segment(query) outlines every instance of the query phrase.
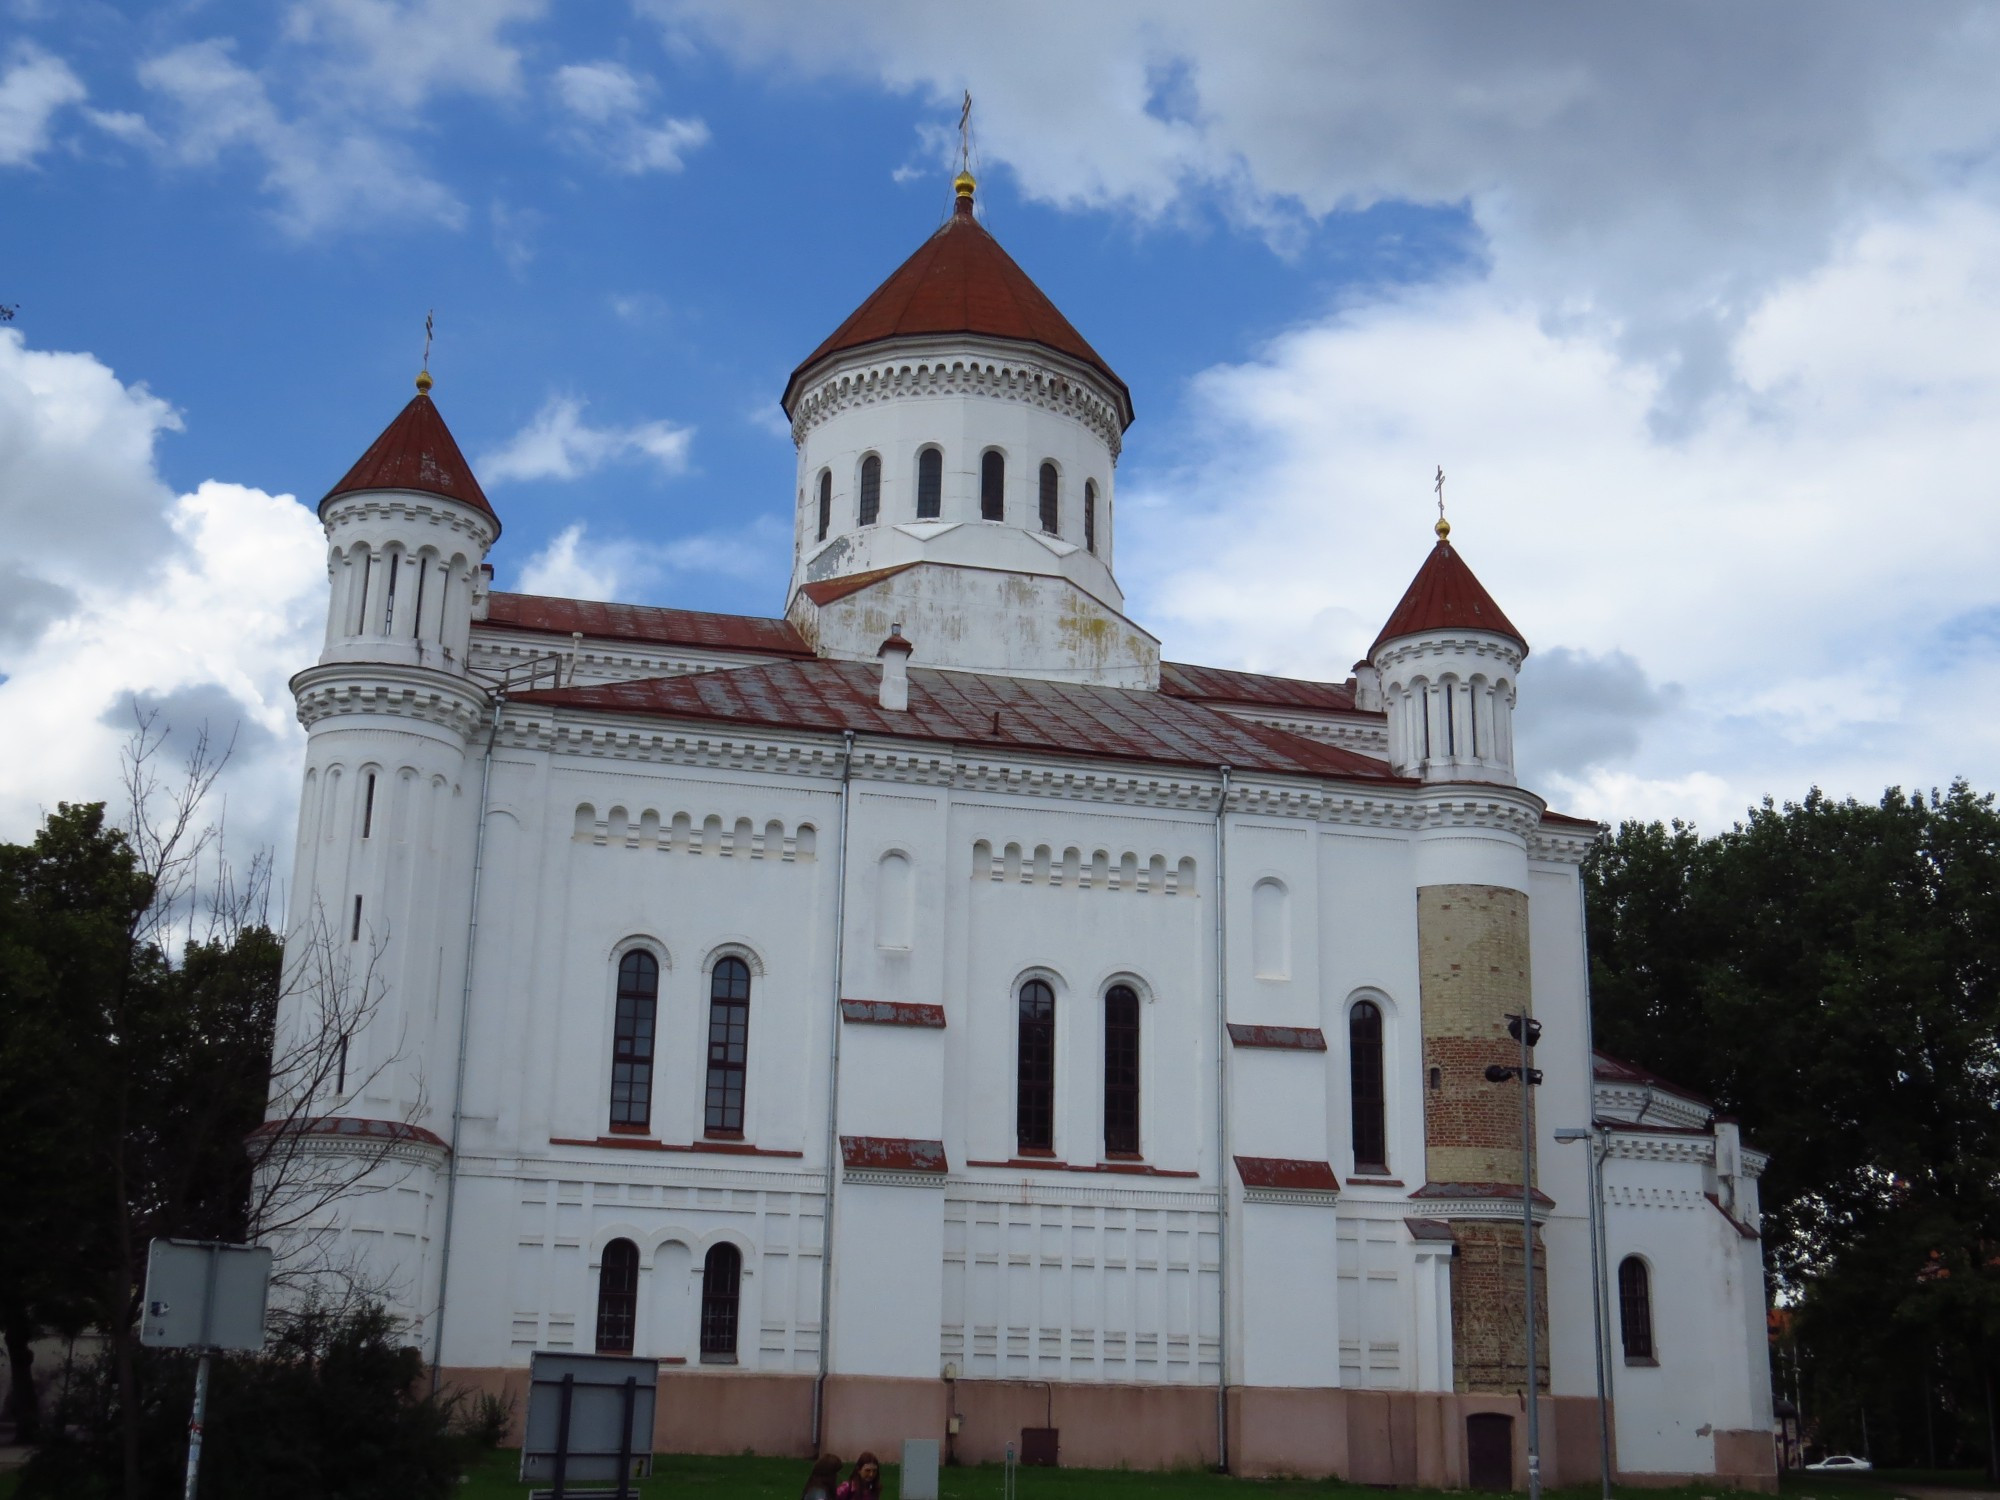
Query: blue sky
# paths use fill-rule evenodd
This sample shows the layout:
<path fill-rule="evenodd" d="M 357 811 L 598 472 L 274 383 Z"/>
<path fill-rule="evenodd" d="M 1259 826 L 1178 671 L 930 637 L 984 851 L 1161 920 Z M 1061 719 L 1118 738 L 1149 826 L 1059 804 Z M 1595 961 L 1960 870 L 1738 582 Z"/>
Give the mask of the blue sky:
<path fill-rule="evenodd" d="M 324 579 L 307 510 L 405 401 L 434 308 L 436 398 L 504 519 L 500 581 L 744 613 L 781 608 L 794 466 L 776 401 L 788 372 L 945 213 L 958 95 L 972 88 L 985 222 L 1131 384 L 1139 412 L 1119 470 L 1121 576 L 1134 612 L 1178 658 L 1340 678 L 1423 556 L 1434 465 L 1451 472 L 1455 541 L 1535 645 L 1521 703 L 1529 779 L 1574 812 L 1727 820 L 1760 795 L 2000 778 L 1995 642 L 2000 335 L 1997 14 L 1981 5 L 1676 7 L 1265 4 L 728 5 L 719 0 L 332 0 L 121 6 L 0 2 L 0 301 L 20 306 L 0 350 L 0 713 L 21 728 L 0 774 L 0 836 L 19 836 L 59 797 L 114 796 L 119 704 L 243 724 L 232 805 L 280 843 L 300 745 L 283 681 L 312 654 Z"/>

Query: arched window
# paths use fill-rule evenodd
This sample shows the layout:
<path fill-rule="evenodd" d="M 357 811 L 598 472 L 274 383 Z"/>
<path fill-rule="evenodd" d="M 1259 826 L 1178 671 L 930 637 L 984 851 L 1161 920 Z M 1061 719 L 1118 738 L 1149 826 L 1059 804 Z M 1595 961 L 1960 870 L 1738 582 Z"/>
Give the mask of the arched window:
<path fill-rule="evenodd" d="M 710 1135 L 741 1136 L 743 1126 L 750 978 L 749 968 L 740 958 L 726 957 L 716 964 L 712 973 L 705 1116 L 705 1132 Z"/>
<path fill-rule="evenodd" d="M 1621 1262 L 1618 1272 L 1618 1285 L 1621 1332 L 1625 1358 L 1628 1363 L 1652 1363 L 1656 1360 L 1650 1300 L 1650 1282 L 1648 1266 L 1638 1256 L 1629 1256 Z"/>
<path fill-rule="evenodd" d="M 938 519 L 941 514 L 942 457 L 940 449 L 933 447 L 920 451 L 918 463 L 917 519 Z"/>
<path fill-rule="evenodd" d="M 1135 1156 L 1140 1152 L 1139 1111 L 1140 1089 L 1140 1007 L 1138 993 L 1128 985 L 1115 985 L 1106 992 L 1104 1006 L 1105 1039 L 1104 1148 L 1108 1157 Z"/>
<path fill-rule="evenodd" d="M 878 520 L 880 507 L 881 463 L 879 456 L 870 453 L 862 462 L 860 474 L 859 497 L 859 523 L 863 525 L 873 524 Z"/>
<path fill-rule="evenodd" d="M 1004 519 L 1004 492 L 1005 464 L 1004 457 L 998 451 L 990 450 L 981 457 L 981 516 L 983 520 L 999 521 Z"/>
<path fill-rule="evenodd" d="M 638 1295 L 639 1253 L 632 1241 L 620 1237 L 606 1245 L 601 1258 L 595 1347 L 597 1353 L 629 1355 L 633 1352 Z"/>
<path fill-rule="evenodd" d="M 1045 461 L 1039 470 L 1039 520 L 1042 531 L 1051 534 L 1059 533 L 1059 477 L 1055 464 Z"/>
<path fill-rule="evenodd" d="M 1354 1172 L 1387 1175 L 1383 1039 L 1383 1019 L 1381 1010 L 1373 1001 L 1361 1000 L 1350 1009 L 1349 1042 Z"/>
<path fill-rule="evenodd" d="M 831 477 L 830 471 L 822 471 L 819 482 L 817 508 L 817 539 L 822 541 L 827 538 L 830 528 L 832 500 Z"/>
<path fill-rule="evenodd" d="M 703 1271 L 700 1334 L 700 1356 L 704 1362 L 733 1363 L 736 1357 L 741 1271 L 741 1252 L 733 1245 L 723 1241 L 711 1247 L 705 1258 Z"/>
<path fill-rule="evenodd" d="M 1043 980 L 1030 980 L 1020 989 L 1017 1042 L 1017 1147 L 1022 1151 L 1048 1152 L 1053 1149 L 1055 1010 L 1053 989 Z"/>
<path fill-rule="evenodd" d="M 615 1016 L 610 1121 L 613 1128 L 644 1130 L 649 1123 L 656 1030 L 656 1015 L 659 969 L 656 957 L 642 949 L 625 953 L 619 967 Z"/>
<path fill-rule="evenodd" d="M 1094 555 L 1097 551 L 1096 538 L 1096 510 L 1097 496 L 1094 481 L 1087 480 L 1084 489 L 1084 543 L 1087 550 Z"/>

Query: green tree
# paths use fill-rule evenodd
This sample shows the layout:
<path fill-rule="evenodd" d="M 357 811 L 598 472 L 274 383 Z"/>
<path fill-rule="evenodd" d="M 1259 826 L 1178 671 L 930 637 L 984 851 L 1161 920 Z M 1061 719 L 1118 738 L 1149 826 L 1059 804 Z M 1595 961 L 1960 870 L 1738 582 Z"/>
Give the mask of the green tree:
<path fill-rule="evenodd" d="M 2000 1342 L 2000 811 L 1962 783 L 1924 798 L 1892 789 L 1875 805 L 1811 794 L 1797 804 L 1766 803 L 1726 833 L 1703 841 L 1687 826 L 1624 824 L 1586 866 L 1594 1013 L 1601 1045 L 1709 1093 L 1773 1159 L 1763 1187 L 1767 1257 L 1778 1285 L 1800 1304 L 1803 1342 L 1829 1360 L 1827 1381 L 1857 1390 L 1913 1363 L 1910 1351 L 1947 1349 L 1973 1379 L 1990 1414 L 1993 1359 Z M 1990 1416 L 1985 1425 L 1989 1465 L 1998 1448 Z M 1852 1321 L 1870 1307 L 1866 1329 Z"/>

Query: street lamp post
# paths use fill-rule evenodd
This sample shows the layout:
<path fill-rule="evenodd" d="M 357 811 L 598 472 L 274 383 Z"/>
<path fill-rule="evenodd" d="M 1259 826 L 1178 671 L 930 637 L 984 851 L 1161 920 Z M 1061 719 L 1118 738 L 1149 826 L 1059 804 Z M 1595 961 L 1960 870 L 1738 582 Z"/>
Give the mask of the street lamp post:
<path fill-rule="evenodd" d="M 1534 1284 L 1533 1207 L 1533 1181 L 1534 1177 L 1532 1087 L 1542 1081 L 1542 1071 L 1530 1066 L 1531 1049 L 1540 1041 L 1541 1024 L 1526 1014 L 1508 1013 L 1508 1032 L 1519 1044 L 1519 1063 L 1515 1066 L 1492 1064 L 1484 1070 L 1487 1081 L 1498 1084 L 1518 1077 L 1521 1087 L 1522 1145 L 1522 1201 L 1526 1342 L 1527 1481 L 1528 1500 L 1540 1500 L 1539 1387 L 1537 1372 L 1536 1301 Z"/>
<path fill-rule="evenodd" d="M 1583 1127 L 1565 1127 L 1554 1130 L 1554 1138 L 1558 1143 L 1585 1142 L 1589 1147 L 1587 1173 L 1595 1367 L 1600 1435 L 1601 1500 L 1612 1500 L 1611 1442 L 1607 1382 L 1606 1333 L 1601 1265 L 1602 1227 L 1601 1223 L 1600 1168 L 1596 1131 Z"/>

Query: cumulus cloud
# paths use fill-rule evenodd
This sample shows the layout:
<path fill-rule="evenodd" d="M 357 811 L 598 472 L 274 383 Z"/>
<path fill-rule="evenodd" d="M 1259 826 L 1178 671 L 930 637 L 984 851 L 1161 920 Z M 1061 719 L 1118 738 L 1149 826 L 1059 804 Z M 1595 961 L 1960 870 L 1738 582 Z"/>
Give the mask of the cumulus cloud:
<path fill-rule="evenodd" d="M 316 520 L 292 498 L 215 480 L 178 496 L 158 478 L 153 449 L 159 436 L 179 426 L 171 407 L 84 354 L 30 350 L 16 330 L 0 334 L 0 514 L 0 721 L 9 725 L 9 752 L 0 762 L 0 838 L 24 838 L 59 800 L 119 802 L 118 754 L 131 728 L 131 704 L 156 707 L 183 737 L 205 722 L 218 741 L 237 735 L 237 752 L 222 785 L 239 860 L 256 847 L 288 847 L 300 744 L 286 680 L 315 654 L 324 616 L 324 550 Z"/>
<path fill-rule="evenodd" d="M 1662 376 L 1626 361 L 1603 329 L 1552 323 L 1517 289 L 1477 280 L 1411 290 L 1344 310 L 1274 341 L 1257 359 L 1208 371 L 1191 394 L 1184 467 L 1125 478 L 1119 493 L 1119 569 L 1139 615 L 1161 629 L 1174 656 L 1338 678 L 1366 647 L 1429 547 L 1431 466 L 1448 469 L 1455 545 L 1535 647 L 1521 680 L 1524 775 L 1589 814 L 1671 810 L 1677 796 L 1738 812 L 1768 791 L 1795 795 L 1812 783 L 1867 796 L 1889 783 L 2000 782 L 2000 718 L 1968 708 L 2000 695 L 2000 660 L 1978 633 L 2000 604 L 2000 438 L 1989 417 L 2000 400 L 2000 209 L 1967 195 L 1853 234 L 1821 269 L 1780 283 L 1748 310 L 1728 349 L 1744 387 L 1718 399 L 1699 431 L 1663 444 L 1650 421 Z"/>
<path fill-rule="evenodd" d="M 556 97 L 570 117 L 569 138 L 576 145 L 602 157 L 616 170 L 632 176 L 654 171 L 679 172 L 687 154 L 708 142 L 709 130 L 699 118 L 649 117 L 654 84 L 614 61 L 599 61 L 563 66 L 553 75 Z"/>
<path fill-rule="evenodd" d="M 1732 335 L 1772 287 L 1817 265 L 1872 206 L 1907 204 L 1990 157 L 2000 126 L 1991 79 L 2000 60 L 2000 12 L 1965 2 L 1909 10 L 1861 3 L 1610 7 L 1577 2 L 1494 8 L 1282 0 L 1243 8 L 1182 0 L 1139 6 L 943 7 L 907 0 L 833 9 L 803 0 L 748 7 L 721 0 L 653 0 L 671 33 L 717 43 L 741 60 L 864 80 L 930 100 L 948 118 L 969 86 L 983 156 L 1012 170 L 1028 196 L 1067 207 L 1114 207 L 1153 221 L 1212 210 L 1284 244 L 1297 223 L 1391 199 L 1464 208 L 1484 235 L 1494 277 L 1528 295 L 1544 318 L 1592 321 L 1619 352 L 1662 371 L 1653 417 L 1663 433 L 1683 432 L 1715 391 L 1731 383 Z M 951 133 L 937 128 L 929 139 L 941 158 Z"/>
<path fill-rule="evenodd" d="M 525 563 L 517 586 L 524 592 L 604 601 L 643 602 L 654 597 L 678 575 L 697 573 L 753 580 L 767 577 L 791 540 L 782 527 L 767 517 L 740 532 L 699 535 L 661 544 L 622 537 L 593 538 L 584 522 L 571 523 Z"/>
<path fill-rule="evenodd" d="M 23 41 L 12 49 L 5 72 L 0 72 L 0 166 L 30 166 L 51 143 L 51 126 L 55 115 L 65 107 L 82 102 L 88 96 L 84 85 L 65 61 Z"/>
<path fill-rule="evenodd" d="M 592 473 L 615 461 L 649 461 L 665 475 L 685 472 L 694 429 L 660 419 L 626 426 L 592 426 L 583 419 L 584 401 L 571 397 L 551 397 L 526 427 L 499 448 L 481 457 L 476 468 L 488 484 L 537 479 L 573 480 Z"/>

